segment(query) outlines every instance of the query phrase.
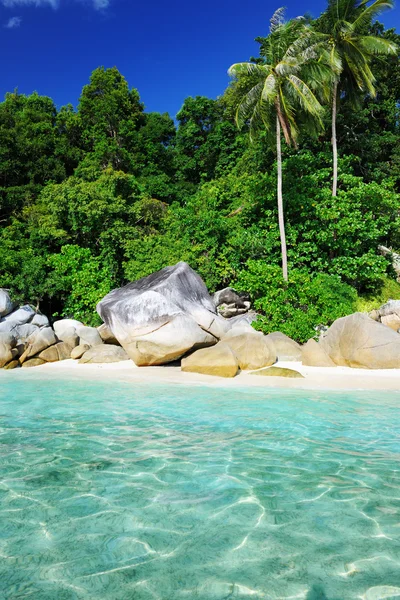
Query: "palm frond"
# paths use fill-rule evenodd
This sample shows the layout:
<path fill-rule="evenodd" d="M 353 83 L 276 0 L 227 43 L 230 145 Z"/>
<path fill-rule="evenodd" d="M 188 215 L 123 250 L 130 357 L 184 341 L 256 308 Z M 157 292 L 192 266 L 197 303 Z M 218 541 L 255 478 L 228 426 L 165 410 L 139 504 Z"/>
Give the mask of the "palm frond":
<path fill-rule="evenodd" d="M 283 25 L 285 21 L 285 16 L 286 8 L 284 7 L 279 7 L 274 13 L 270 20 L 270 32 L 273 33 L 277 29 Z"/>
<path fill-rule="evenodd" d="M 373 36 L 360 36 L 359 42 L 361 49 L 371 55 L 383 55 L 396 54 L 398 51 L 398 46 L 393 42 L 387 39 L 379 37 Z"/>
<path fill-rule="evenodd" d="M 394 5 L 393 0 L 375 0 L 370 6 L 366 7 L 354 21 L 353 23 L 355 30 L 359 31 L 370 24 L 373 19 L 386 10 L 392 9 Z"/>
<path fill-rule="evenodd" d="M 247 62 L 237 63 L 233 65 L 228 69 L 228 73 L 231 77 L 235 77 L 237 78 L 244 75 L 258 75 L 260 78 L 268 76 L 270 71 L 267 66 Z"/>
<path fill-rule="evenodd" d="M 266 79 L 262 90 L 261 97 L 263 101 L 269 103 L 273 103 L 274 99 L 276 96 L 276 80 L 274 75 L 270 74 Z"/>
<path fill-rule="evenodd" d="M 323 112 L 323 108 L 315 96 L 306 83 L 299 78 L 294 75 L 288 76 L 288 83 L 292 86 L 295 93 L 296 98 L 304 111 L 310 114 L 315 117 L 320 118 Z"/>
<path fill-rule="evenodd" d="M 242 127 L 251 117 L 254 110 L 260 99 L 262 91 L 264 86 L 264 82 L 262 81 L 256 85 L 248 92 L 244 95 L 242 99 L 237 108 L 236 115 L 236 122 L 238 127 Z"/>

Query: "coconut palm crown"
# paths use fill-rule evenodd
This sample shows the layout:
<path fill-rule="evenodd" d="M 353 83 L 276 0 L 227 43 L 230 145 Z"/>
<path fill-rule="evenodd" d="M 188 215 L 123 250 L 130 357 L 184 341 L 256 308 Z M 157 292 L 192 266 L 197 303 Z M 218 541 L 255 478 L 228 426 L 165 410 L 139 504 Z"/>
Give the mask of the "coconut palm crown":
<path fill-rule="evenodd" d="M 369 31 L 372 21 L 382 12 L 393 7 L 393 0 L 376 0 L 369 5 L 367 0 L 329 0 L 327 11 L 316 21 L 316 30 L 320 32 L 319 39 L 324 42 L 334 68 L 332 72 L 332 136 L 333 158 L 333 180 L 332 195 L 337 196 L 337 152 L 336 129 L 337 106 L 341 94 L 345 94 L 354 103 L 360 99 L 360 93 L 368 94 L 373 97 L 377 94 L 374 86 L 375 78 L 371 69 L 372 59 L 377 56 L 395 54 L 398 50 L 396 44 L 386 38 L 369 35 Z"/>
<path fill-rule="evenodd" d="M 278 177 L 277 182 L 278 212 L 281 246 L 283 278 L 288 280 L 286 241 L 283 210 L 282 185 L 281 130 L 288 145 L 296 146 L 299 132 L 298 116 L 302 115 L 311 120 L 316 128 L 322 128 L 322 119 L 323 109 L 313 90 L 317 87 L 316 82 L 326 80 L 326 65 L 322 59 L 321 43 L 315 41 L 315 35 L 303 17 L 288 22 L 284 22 L 284 8 L 280 8 L 274 14 L 270 22 L 270 34 L 265 38 L 259 38 L 260 48 L 260 58 L 253 62 L 240 63 L 232 65 L 228 72 L 235 79 L 239 89 L 245 91 L 238 103 L 236 118 L 238 127 L 248 123 L 251 137 L 259 130 L 265 130 L 270 134 L 275 133 L 276 141 Z"/>

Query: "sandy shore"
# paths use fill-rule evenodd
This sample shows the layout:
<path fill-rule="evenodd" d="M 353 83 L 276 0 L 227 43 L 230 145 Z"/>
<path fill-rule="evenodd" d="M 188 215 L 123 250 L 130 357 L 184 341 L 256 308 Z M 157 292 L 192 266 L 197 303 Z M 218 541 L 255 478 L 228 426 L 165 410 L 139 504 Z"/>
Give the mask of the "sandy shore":
<path fill-rule="evenodd" d="M 281 366 L 297 370 L 303 375 L 305 379 L 290 379 L 279 377 L 265 377 L 255 376 L 247 372 L 242 372 L 234 378 L 222 378 L 192 373 L 182 372 L 178 366 L 145 367 L 138 368 L 130 361 L 107 364 L 81 364 L 73 360 L 67 360 L 60 362 L 47 364 L 31 369 L 20 369 L 6 372 L 17 376 L 21 375 L 25 377 L 31 374 L 55 377 L 99 379 L 112 381 L 166 383 L 189 385 L 211 385 L 215 387 L 233 388 L 238 387 L 268 387 L 293 389 L 394 390 L 400 391 L 400 369 L 382 370 L 353 369 L 346 367 L 327 368 L 303 366 L 300 362 L 279 362 L 274 366 Z"/>

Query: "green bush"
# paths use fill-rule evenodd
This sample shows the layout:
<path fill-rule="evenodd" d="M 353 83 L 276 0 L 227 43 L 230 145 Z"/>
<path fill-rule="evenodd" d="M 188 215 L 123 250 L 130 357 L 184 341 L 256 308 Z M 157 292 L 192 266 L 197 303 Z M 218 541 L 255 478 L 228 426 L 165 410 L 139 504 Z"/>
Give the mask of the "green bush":
<path fill-rule="evenodd" d="M 358 312 L 368 312 L 379 307 L 390 299 L 400 299 L 400 283 L 388 277 L 386 277 L 380 280 L 380 285 L 375 293 L 361 296 L 357 299 L 357 303 L 356 307 Z"/>
<path fill-rule="evenodd" d="M 250 260 L 247 264 L 247 268 L 239 273 L 238 279 L 234 282 L 236 290 L 249 292 L 252 296 L 254 309 L 261 314 L 254 326 L 266 334 L 278 330 L 301 343 L 317 335 L 316 327 L 323 325 L 328 326 L 336 319 L 352 313 L 356 310 L 357 294 L 354 288 L 342 282 L 339 277 L 322 273 L 313 274 L 301 269 L 292 269 L 289 274 L 289 281 L 285 282 L 282 277 L 281 269 L 277 266 L 269 265 L 262 261 L 254 261 Z"/>
<path fill-rule="evenodd" d="M 63 311 L 57 316 L 66 317 L 72 317 L 79 320 L 88 325 L 96 326 L 102 323 L 96 312 L 96 304 L 113 288 L 112 268 L 100 257 L 94 257 L 89 249 L 80 247 L 76 245 L 66 245 L 61 248 L 61 253 L 50 256 L 47 262 L 52 269 L 49 279 L 52 286 L 53 294 L 62 294 L 63 300 Z"/>

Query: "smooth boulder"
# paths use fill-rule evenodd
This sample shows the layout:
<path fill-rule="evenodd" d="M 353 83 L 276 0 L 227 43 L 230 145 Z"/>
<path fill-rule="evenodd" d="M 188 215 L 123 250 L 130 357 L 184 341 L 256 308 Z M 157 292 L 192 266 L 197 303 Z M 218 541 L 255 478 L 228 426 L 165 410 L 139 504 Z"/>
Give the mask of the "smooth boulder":
<path fill-rule="evenodd" d="M 96 327 L 82 326 L 78 326 L 80 327 L 76 327 L 76 333 L 79 338 L 79 344 L 88 344 L 89 346 L 93 346 L 102 345 L 103 341 Z"/>
<path fill-rule="evenodd" d="M 166 268 L 111 292 L 98 304 L 97 311 L 106 325 L 134 362 L 139 366 L 162 364 L 176 360 L 193 348 L 215 344 L 228 328 L 223 318 L 217 315 L 215 306 L 202 280 L 188 264 L 181 262 L 174 266 Z"/>
<path fill-rule="evenodd" d="M 192 372 L 223 377 L 234 377 L 239 372 L 239 364 L 236 356 L 227 343 L 221 342 L 214 346 L 198 350 L 181 361 L 181 370 L 187 372 Z"/>
<path fill-rule="evenodd" d="M 12 312 L 14 305 L 12 301 L 11 300 L 8 290 L 1 288 L 0 289 L 0 318 L 5 316 Z"/>
<path fill-rule="evenodd" d="M 75 327 L 71 326 L 64 329 L 57 335 L 57 337 L 60 341 L 65 343 L 69 346 L 71 350 L 77 346 L 78 346 L 79 342 L 79 337 L 77 334 Z"/>
<path fill-rule="evenodd" d="M 65 342 L 59 342 L 54 345 L 46 349 L 39 353 L 38 358 L 39 358 L 47 362 L 55 362 L 65 360 L 71 358 L 71 349 L 69 345 Z"/>
<path fill-rule="evenodd" d="M 302 357 L 302 352 L 300 344 L 299 344 L 284 334 L 280 332 L 274 332 L 267 335 L 266 338 L 274 343 L 276 351 L 277 359 L 280 361 L 301 361 Z"/>
<path fill-rule="evenodd" d="M 87 344 L 81 344 L 72 349 L 70 357 L 73 359 L 78 359 L 82 357 L 90 348 L 91 347 Z"/>
<path fill-rule="evenodd" d="M 92 347 L 83 354 L 79 361 L 81 363 L 111 363 L 129 360 L 128 356 L 124 349 L 118 346 L 112 345 L 97 345 Z"/>
<path fill-rule="evenodd" d="M 22 367 L 27 368 L 39 366 L 46 364 L 46 361 L 37 357 L 35 357 L 25 361 L 22 365 Z"/>
<path fill-rule="evenodd" d="M 267 377 L 275 377 L 296 378 L 305 378 L 302 374 L 295 370 L 281 367 L 271 367 L 249 373 L 252 375 Z"/>
<path fill-rule="evenodd" d="M 330 357 L 322 346 L 313 339 L 311 337 L 307 343 L 302 346 L 302 361 L 303 365 L 309 366 L 326 367 L 335 367 L 337 366 Z"/>
<path fill-rule="evenodd" d="M 234 353 L 238 361 L 240 369 L 245 370 L 253 370 L 272 365 L 276 362 L 276 353 L 275 346 L 264 336 L 245 333 L 234 337 L 224 338 L 224 342 L 228 345 Z"/>
<path fill-rule="evenodd" d="M 120 345 L 118 341 L 106 325 L 103 323 L 102 325 L 97 328 L 97 329 L 102 340 L 104 344 Z"/>
<path fill-rule="evenodd" d="M 74 319 L 61 319 L 53 323 L 53 328 L 58 338 L 62 340 L 63 333 L 68 330 L 72 328 L 75 330 L 79 327 L 83 326 L 83 323 Z"/>
<path fill-rule="evenodd" d="M 22 363 L 28 359 L 35 356 L 47 348 L 57 343 L 57 339 L 53 330 L 51 327 L 46 327 L 42 329 L 39 329 L 29 336 L 26 341 L 25 350 L 21 356 L 20 361 Z"/>
<path fill-rule="evenodd" d="M 400 368 L 400 335 L 388 327 L 372 319 L 364 313 L 355 313 L 349 316 L 336 320 L 319 343 L 327 353 L 336 365 L 353 367 L 357 368 L 384 369 Z"/>
<path fill-rule="evenodd" d="M 1 319 L 0 326 L 0 331 L 10 331 L 22 325 L 29 323 L 33 319 L 36 314 L 35 310 L 29 305 L 25 305 L 10 313 Z"/>
<path fill-rule="evenodd" d="M 18 355 L 18 351 L 14 348 L 11 348 L 11 346 L 0 341 L 0 368 L 4 367 L 10 362 Z"/>
<path fill-rule="evenodd" d="M 0 368 L 4 367 L 19 353 L 16 349 L 16 341 L 14 337 L 11 333 L 0 333 Z"/>

